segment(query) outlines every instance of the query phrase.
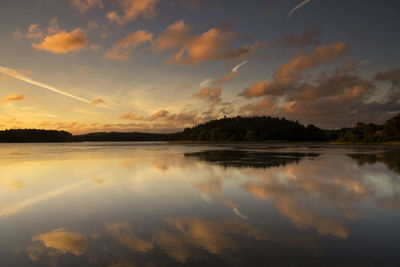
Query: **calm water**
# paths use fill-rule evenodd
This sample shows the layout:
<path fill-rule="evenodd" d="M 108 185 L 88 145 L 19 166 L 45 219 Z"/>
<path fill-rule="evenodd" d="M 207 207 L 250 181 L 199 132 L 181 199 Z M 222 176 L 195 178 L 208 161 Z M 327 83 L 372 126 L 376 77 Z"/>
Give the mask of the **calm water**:
<path fill-rule="evenodd" d="M 80 143 L 76 144 L 0 144 L 0 266 L 169 266 L 173 265 L 210 266 L 400 266 L 400 150 L 384 148 L 328 147 L 313 145 L 245 145 L 219 146 L 173 145 L 161 143 Z"/>

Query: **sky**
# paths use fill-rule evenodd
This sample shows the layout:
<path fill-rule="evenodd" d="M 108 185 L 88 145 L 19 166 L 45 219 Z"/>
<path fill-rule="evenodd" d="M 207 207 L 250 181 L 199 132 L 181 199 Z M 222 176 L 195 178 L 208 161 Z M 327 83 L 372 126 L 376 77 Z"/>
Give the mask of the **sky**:
<path fill-rule="evenodd" d="M 21 128 L 35 128 L 65 130 L 75 134 L 103 131 L 174 132 L 211 120 L 225 117 L 263 115 L 296 120 L 306 125 L 313 124 L 322 128 L 338 128 L 354 125 L 356 121 L 381 123 L 400 112 L 400 0 L 265 0 L 261 1 L 217 0 L 0 0 L 0 129 Z"/>

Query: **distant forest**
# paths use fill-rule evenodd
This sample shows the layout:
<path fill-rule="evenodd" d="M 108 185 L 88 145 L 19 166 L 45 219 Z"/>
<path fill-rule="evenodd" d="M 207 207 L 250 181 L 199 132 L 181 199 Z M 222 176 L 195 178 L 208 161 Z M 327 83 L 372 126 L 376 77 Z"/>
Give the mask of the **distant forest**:
<path fill-rule="evenodd" d="M 400 141 L 400 113 L 398 115 L 388 120 L 382 125 L 359 123 L 353 128 L 344 128 L 337 130 L 323 130 L 313 125 L 305 126 L 296 121 L 291 121 L 284 118 L 276 118 L 264 116 L 248 117 L 243 117 L 239 116 L 231 118 L 226 118 L 215 120 L 186 129 L 182 132 L 167 134 L 144 133 L 134 132 L 104 132 L 92 133 L 81 135 L 73 135 L 69 132 L 53 130 L 23 129 L 13 129 L 0 131 L 0 142 L 71 142 L 94 141 L 237 141 L 241 142 L 254 141 L 332 141 L 356 143 L 377 143 L 395 141 Z"/>

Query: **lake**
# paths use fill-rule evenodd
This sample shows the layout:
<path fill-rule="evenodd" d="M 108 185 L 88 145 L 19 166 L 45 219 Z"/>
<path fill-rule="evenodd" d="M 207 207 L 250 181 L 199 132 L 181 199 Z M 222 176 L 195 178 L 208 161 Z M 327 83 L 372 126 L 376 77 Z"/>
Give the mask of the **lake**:
<path fill-rule="evenodd" d="M 400 266 L 400 148 L 357 146 L 342 146 L 311 144 L 209 144 L 205 145 L 140 142 L 118 143 L 13 144 L 0 144 L 0 266 L 288 266 Z"/>

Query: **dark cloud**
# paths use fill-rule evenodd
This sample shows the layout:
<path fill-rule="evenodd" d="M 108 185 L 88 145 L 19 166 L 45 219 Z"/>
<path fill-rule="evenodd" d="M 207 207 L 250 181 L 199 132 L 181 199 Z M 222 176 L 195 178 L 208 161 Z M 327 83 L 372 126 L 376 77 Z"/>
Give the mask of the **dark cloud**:
<path fill-rule="evenodd" d="M 344 43 L 337 43 L 331 46 L 319 47 L 311 54 L 297 53 L 285 64 L 279 67 L 274 73 L 272 82 L 264 81 L 257 82 L 251 87 L 244 90 L 240 95 L 246 98 L 265 96 L 260 100 L 243 106 L 239 109 L 242 114 L 255 115 L 261 115 L 284 116 L 290 119 L 316 123 L 320 127 L 328 128 L 346 126 L 351 126 L 356 120 L 361 121 L 382 123 L 400 110 L 400 93 L 395 90 L 390 91 L 387 101 L 373 100 L 377 89 L 375 81 L 387 81 L 397 86 L 399 79 L 399 71 L 378 72 L 372 80 L 368 80 L 359 76 L 356 69 L 361 64 L 350 59 L 329 73 L 323 72 L 313 80 L 306 75 L 306 71 L 324 63 L 328 63 L 342 56 L 348 50 Z"/>

